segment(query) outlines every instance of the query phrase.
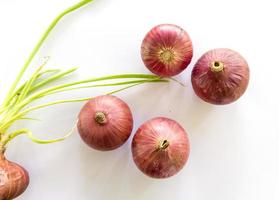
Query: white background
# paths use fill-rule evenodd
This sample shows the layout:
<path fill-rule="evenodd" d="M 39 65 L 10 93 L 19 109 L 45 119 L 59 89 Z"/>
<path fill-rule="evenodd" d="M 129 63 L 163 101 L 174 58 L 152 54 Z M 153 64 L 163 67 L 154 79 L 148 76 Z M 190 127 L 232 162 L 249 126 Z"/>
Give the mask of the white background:
<path fill-rule="evenodd" d="M 177 120 L 188 132 L 191 144 L 191 153 L 187 164 L 179 174 L 171 178 L 163 180 L 155 180 L 147 177 L 140 172 L 133 163 L 130 148 L 131 139 L 120 148 L 110 152 L 98 152 L 87 147 L 80 139 L 76 131 L 68 140 L 56 144 L 42 145 L 34 144 L 23 136 L 17 138 L 9 146 L 6 154 L 7 158 L 24 166 L 30 172 L 30 186 L 18 200 L 62 200 L 87 200 L 91 199 L 102 200 L 149 200 L 153 199 L 168 200 L 279 200 L 279 139 L 278 116 L 279 109 L 278 58 L 279 33 L 278 24 L 279 15 L 277 1 L 207 0 L 142 0 L 138 1 L 126 0 L 99 0 L 65 18 L 52 33 L 33 63 L 27 75 L 39 64 L 42 57 L 47 56 L 52 57 L 46 67 L 65 69 L 76 66 L 80 67 L 79 71 L 65 81 L 118 73 L 149 73 L 142 63 L 140 56 L 141 41 L 148 30 L 155 25 L 162 23 L 174 23 L 184 28 L 192 38 L 194 49 L 194 57 L 189 67 L 176 78 L 185 83 L 187 87 L 182 87 L 176 83 L 143 85 L 118 94 L 117 95 L 127 102 L 133 111 L 135 121 L 133 133 L 141 123 L 152 117 L 165 116 Z M 0 89 L 2 98 L 31 50 L 47 25 L 61 11 L 78 0 L 10 0 L 0 2 Z M 237 102 L 226 106 L 215 106 L 205 103 L 194 95 L 190 82 L 190 74 L 194 63 L 205 51 L 219 47 L 227 47 L 239 51 L 247 60 L 250 66 L 251 77 L 248 89 L 244 96 Z M 25 127 L 29 128 L 40 138 L 55 138 L 61 136 L 72 128 L 83 102 L 64 105 L 60 105 L 34 112 L 31 116 L 43 120 L 39 122 L 22 121 L 17 123 L 13 129 Z M 105 89 L 97 90 L 92 89 L 52 96 L 37 103 L 56 99 L 84 97 L 105 93 Z"/>

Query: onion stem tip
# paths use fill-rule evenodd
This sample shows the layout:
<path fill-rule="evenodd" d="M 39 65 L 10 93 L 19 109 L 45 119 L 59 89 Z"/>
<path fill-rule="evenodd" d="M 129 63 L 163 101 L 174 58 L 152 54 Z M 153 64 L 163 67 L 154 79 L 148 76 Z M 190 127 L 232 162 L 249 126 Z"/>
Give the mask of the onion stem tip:
<path fill-rule="evenodd" d="M 217 61 L 213 61 L 210 68 L 212 72 L 219 72 L 223 70 L 224 69 L 224 65 L 223 62 Z"/>
<path fill-rule="evenodd" d="M 96 112 L 95 117 L 95 123 L 96 121 L 99 125 L 103 125 L 107 123 L 107 119 L 105 113 L 101 112 Z"/>
<path fill-rule="evenodd" d="M 164 149 L 168 148 L 169 144 L 170 145 L 169 141 L 165 139 L 166 140 L 162 140 L 159 142 L 158 149 L 159 150 L 166 150 Z"/>

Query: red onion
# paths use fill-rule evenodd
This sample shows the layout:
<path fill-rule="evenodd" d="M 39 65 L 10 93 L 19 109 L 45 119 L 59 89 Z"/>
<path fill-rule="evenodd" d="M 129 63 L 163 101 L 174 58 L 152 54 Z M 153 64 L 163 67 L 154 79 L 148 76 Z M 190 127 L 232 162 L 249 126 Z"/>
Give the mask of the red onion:
<path fill-rule="evenodd" d="M 81 110 L 79 115 L 78 128 L 79 134 L 86 144 L 95 149 L 104 151 L 109 150 L 115 149 L 125 143 L 125 142 L 129 137 L 131 133 L 133 126 L 133 121 L 132 114 L 128 106 L 125 102 L 118 98 L 114 96 L 110 95 L 102 95 L 104 96 L 99 96 L 92 99 L 85 104 Z"/>
<path fill-rule="evenodd" d="M 219 105 L 232 103 L 242 96 L 246 89 L 248 85 L 249 79 L 249 68 L 247 63 L 243 57 L 238 53 L 232 50 L 228 49 L 221 48 L 219 49 L 215 49 L 207 52 L 198 60 L 193 69 L 192 74 L 192 85 L 195 92 L 199 97 L 205 101 L 210 103 Z"/>
<path fill-rule="evenodd" d="M 5 158 L 3 154 L 0 154 L 0 200 L 8 200 L 13 199 L 22 194 L 26 189 L 29 183 L 29 177 L 28 173 L 24 168 L 17 164 L 9 161 Z"/>
<path fill-rule="evenodd" d="M 175 121 L 167 118 L 162 117 L 158 117 L 150 120 L 141 125 L 137 131 L 133 139 L 132 144 L 132 152 L 134 161 L 138 168 L 145 174 L 151 177 L 156 178 L 166 178 L 174 175 L 182 169 L 188 159 L 190 148 L 189 141 L 186 133 L 184 129 Z"/>
<path fill-rule="evenodd" d="M 176 75 L 182 72 L 188 66 L 191 61 L 193 54 L 193 49 L 191 40 L 189 36 L 185 30 L 176 25 L 168 24 L 162 24 L 153 28 L 148 32 L 143 41 L 141 47 L 141 53 L 142 59 L 147 68 L 152 72 L 160 76 L 168 77 Z"/>

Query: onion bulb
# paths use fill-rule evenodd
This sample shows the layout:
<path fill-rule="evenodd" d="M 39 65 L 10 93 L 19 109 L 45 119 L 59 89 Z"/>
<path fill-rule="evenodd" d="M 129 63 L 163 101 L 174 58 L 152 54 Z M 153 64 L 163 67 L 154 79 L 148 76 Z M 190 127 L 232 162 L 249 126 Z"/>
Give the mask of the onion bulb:
<path fill-rule="evenodd" d="M 145 174 L 151 177 L 156 178 L 166 178 L 174 175 L 183 168 L 188 159 L 190 148 L 188 137 L 184 129 L 174 120 L 163 117 L 157 117 L 149 120 L 140 126 L 133 138 L 132 145 L 132 151 L 133 159 L 138 168 Z"/>
<path fill-rule="evenodd" d="M 191 79 L 193 88 L 195 92 L 200 98 L 209 103 L 220 105 L 232 103 L 241 97 L 245 91 L 248 85 L 249 79 L 249 68 L 247 63 L 241 55 L 235 51 L 229 49 L 219 48 L 207 52 L 198 60 L 193 69 Z"/>
<path fill-rule="evenodd" d="M 170 24 L 161 24 L 153 28 L 148 32 L 143 41 L 141 47 L 141 56 L 144 63 L 147 68 L 152 72 L 160 76 L 167 77 L 173 76 L 178 74 L 182 72 L 188 66 L 191 61 L 193 54 L 193 49 L 191 40 L 189 36 L 185 30 L 176 25 Z"/>
<path fill-rule="evenodd" d="M 91 99 L 84 105 L 79 114 L 78 129 L 80 135 L 84 142 L 94 149 L 105 151 L 115 149 L 122 145 L 129 137 L 131 133 L 133 126 L 133 121 L 132 114 L 128 106 L 125 102 L 118 98 L 114 96 L 110 95 L 103 95 Z"/>
<path fill-rule="evenodd" d="M 24 168 L 17 164 L 9 161 L 5 158 L 3 154 L 1 152 L 0 157 L 0 200 L 8 200 L 13 199 L 22 194 L 26 189 L 29 183 L 29 177 L 28 173 Z"/>

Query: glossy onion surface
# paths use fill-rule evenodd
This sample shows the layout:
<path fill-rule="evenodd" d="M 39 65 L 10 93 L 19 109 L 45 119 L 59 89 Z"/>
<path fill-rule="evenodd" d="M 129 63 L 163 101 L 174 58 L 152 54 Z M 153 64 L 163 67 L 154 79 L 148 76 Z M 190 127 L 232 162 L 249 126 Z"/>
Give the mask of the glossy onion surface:
<path fill-rule="evenodd" d="M 122 145 L 129 137 L 131 133 L 133 126 L 133 121 L 132 114 L 128 106 L 125 102 L 118 98 L 114 96 L 110 95 L 102 95 L 94 98 L 88 101 L 83 107 L 80 112 L 79 117 L 78 127 L 79 133 L 84 142 L 94 149 L 101 150 L 105 151 L 114 149 Z"/>
<path fill-rule="evenodd" d="M 189 36 L 185 30 L 176 25 L 168 24 L 162 24 L 153 28 L 148 32 L 143 41 L 141 47 L 141 56 L 144 63 L 147 68 L 153 73 L 164 77 L 168 77 L 176 75 L 180 73 L 188 66 L 191 61 L 193 54 L 193 49 L 191 40 Z"/>
<path fill-rule="evenodd" d="M 15 198 L 23 193 L 26 189 L 29 184 L 29 177 L 28 173 L 24 168 L 17 164 L 9 161 L 5 158 L 3 154 L 1 154 L 0 157 L 0 200 L 10 200 Z"/>
<path fill-rule="evenodd" d="M 194 67 L 192 73 L 191 79 L 193 88 L 195 92 L 200 98 L 209 103 L 219 105 L 228 104 L 233 102 L 240 98 L 246 90 L 249 80 L 249 68 L 247 63 L 241 55 L 235 51 L 228 49 L 221 48 L 219 49 L 214 49 L 205 53 L 197 62 Z"/>
<path fill-rule="evenodd" d="M 132 152 L 134 161 L 138 168 L 145 174 L 151 177 L 156 178 L 166 178 L 174 175 L 182 169 L 188 159 L 190 148 L 188 137 L 185 131 L 176 121 L 163 117 L 158 117 L 150 120 L 141 125 L 137 131 L 133 139 L 132 144 Z"/>

